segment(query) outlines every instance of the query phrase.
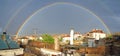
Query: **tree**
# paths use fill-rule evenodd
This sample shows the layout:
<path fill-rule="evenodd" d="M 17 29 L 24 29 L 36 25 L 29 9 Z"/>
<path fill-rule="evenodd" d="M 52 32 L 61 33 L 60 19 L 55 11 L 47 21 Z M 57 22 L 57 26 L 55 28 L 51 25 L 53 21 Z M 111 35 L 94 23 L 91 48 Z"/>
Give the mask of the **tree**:
<path fill-rule="evenodd" d="M 54 39 L 51 35 L 47 34 L 43 34 L 41 37 L 44 39 L 41 41 L 45 43 L 44 47 L 46 48 L 50 48 L 52 43 L 53 45 L 54 43 Z"/>
<path fill-rule="evenodd" d="M 54 39 L 51 35 L 47 34 L 43 34 L 42 36 L 43 40 L 43 42 L 47 43 L 52 44 L 54 43 Z"/>

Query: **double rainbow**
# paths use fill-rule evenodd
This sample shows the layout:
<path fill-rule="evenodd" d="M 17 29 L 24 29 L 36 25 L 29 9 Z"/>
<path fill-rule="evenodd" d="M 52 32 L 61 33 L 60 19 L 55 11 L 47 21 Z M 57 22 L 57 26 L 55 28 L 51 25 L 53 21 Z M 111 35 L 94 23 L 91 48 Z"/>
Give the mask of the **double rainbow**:
<path fill-rule="evenodd" d="M 95 14 L 93 12 L 86 8 L 82 6 L 76 4 L 65 2 L 55 2 L 57 3 L 53 3 L 45 6 L 37 10 L 30 15 L 19 28 L 17 32 L 16 31 L 16 35 L 19 35 L 20 32 L 27 22 L 35 15 L 39 12 L 43 11 L 43 10 L 56 5 L 61 4 L 66 4 L 74 6 L 78 8 L 80 8 L 86 11 L 96 17 L 96 19 L 100 21 L 106 29 L 109 34 L 110 34 L 110 30 L 109 29 L 102 19 Z"/>

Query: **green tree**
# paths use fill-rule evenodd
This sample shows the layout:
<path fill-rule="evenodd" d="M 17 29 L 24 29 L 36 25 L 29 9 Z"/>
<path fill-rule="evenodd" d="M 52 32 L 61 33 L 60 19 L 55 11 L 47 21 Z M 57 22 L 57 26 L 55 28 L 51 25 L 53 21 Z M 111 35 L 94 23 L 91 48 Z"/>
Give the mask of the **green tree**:
<path fill-rule="evenodd" d="M 43 40 L 42 41 L 46 43 L 53 44 L 54 43 L 54 39 L 51 35 L 47 34 L 43 34 L 42 36 Z"/>

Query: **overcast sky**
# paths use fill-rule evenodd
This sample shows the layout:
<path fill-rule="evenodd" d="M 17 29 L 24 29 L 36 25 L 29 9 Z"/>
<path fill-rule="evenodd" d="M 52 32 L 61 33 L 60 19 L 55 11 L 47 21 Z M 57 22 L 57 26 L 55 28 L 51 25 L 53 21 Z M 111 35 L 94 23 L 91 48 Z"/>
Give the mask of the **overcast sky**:
<path fill-rule="evenodd" d="M 26 23 L 23 27 L 19 33 L 20 34 L 33 34 L 33 31 L 36 30 L 38 34 L 39 33 L 47 33 L 54 34 L 65 33 L 69 33 L 70 29 L 73 28 L 74 28 L 75 31 L 78 32 L 84 33 L 89 31 L 93 29 L 94 28 L 102 29 L 103 30 L 107 33 L 108 32 L 105 26 L 100 22 L 96 16 L 98 16 L 104 22 L 111 32 L 120 32 L 120 0 L 0 0 L 0 32 L 4 31 L 4 30 L 8 32 L 10 34 L 16 34 L 16 33 L 20 27 L 30 15 L 33 15 Z M 39 11 L 35 14 L 33 13 L 37 11 Z M 55 3 L 57 4 L 53 5 L 51 5 Z"/>

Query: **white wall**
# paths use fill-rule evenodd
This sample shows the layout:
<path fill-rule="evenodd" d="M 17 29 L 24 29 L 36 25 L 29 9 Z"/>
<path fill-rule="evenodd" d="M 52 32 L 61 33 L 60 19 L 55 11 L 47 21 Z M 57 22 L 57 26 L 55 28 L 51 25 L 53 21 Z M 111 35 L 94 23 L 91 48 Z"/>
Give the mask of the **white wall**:
<path fill-rule="evenodd" d="M 4 50 L 0 50 L 0 55 L 5 56 L 12 56 L 17 55 L 21 55 L 25 52 L 22 51 L 25 49 L 22 48 L 18 48 L 20 49 L 16 49 Z"/>
<path fill-rule="evenodd" d="M 99 40 L 101 38 L 105 38 L 106 36 L 106 34 L 102 33 L 92 33 L 92 37 L 96 39 L 97 40 Z"/>
<path fill-rule="evenodd" d="M 79 34 L 74 34 L 74 40 L 78 40 L 79 36 L 83 36 Z"/>
<path fill-rule="evenodd" d="M 62 37 L 62 42 L 67 42 L 65 41 L 70 40 L 70 37 L 64 37 L 63 39 Z"/>

